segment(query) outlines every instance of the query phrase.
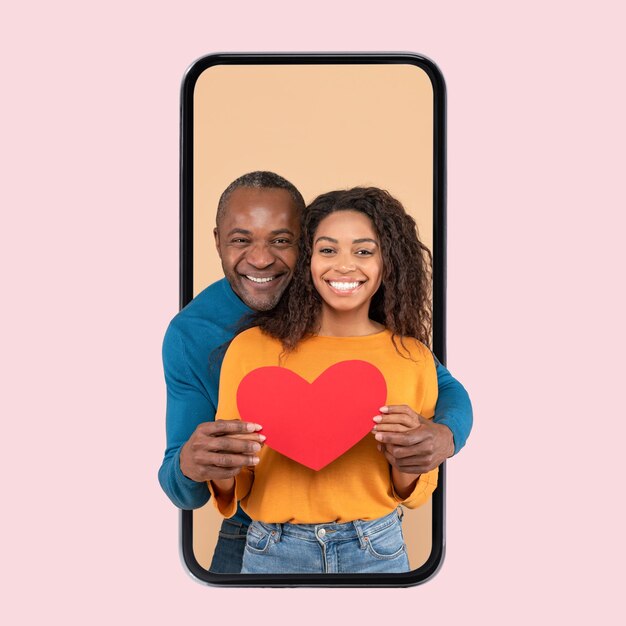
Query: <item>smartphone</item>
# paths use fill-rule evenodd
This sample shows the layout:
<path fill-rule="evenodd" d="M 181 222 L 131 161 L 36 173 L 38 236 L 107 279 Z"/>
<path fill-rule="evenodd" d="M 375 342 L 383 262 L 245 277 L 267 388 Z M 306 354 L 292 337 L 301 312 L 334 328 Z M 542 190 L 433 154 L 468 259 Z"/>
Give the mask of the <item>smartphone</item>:
<path fill-rule="evenodd" d="M 432 348 L 438 360 L 445 364 L 445 182 L 446 171 L 445 86 L 441 72 L 431 60 L 417 54 L 213 54 L 196 60 L 187 71 L 182 82 L 181 113 L 180 301 L 181 309 L 210 284 L 224 277 L 213 234 L 219 197 L 230 182 L 247 172 L 262 170 L 275 172 L 295 184 L 308 204 L 321 193 L 358 186 L 373 186 L 385 189 L 398 199 L 417 222 L 421 238 L 433 255 L 432 294 L 433 309 Z M 181 550 L 184 564 L 195 578 L 206 583 L 228 586 L 406 586 L 421 583 L 431 577 L 442 563 L 445 542 L 444 529 L 445 464 L 439 468 L 438 485 L 428 503 L 404 513 L 403 532 L 412 571 L 402 574 L 216 574 L 208 572 L 222 520 L 211 501 L 199 510 L 181 512 Z"/>

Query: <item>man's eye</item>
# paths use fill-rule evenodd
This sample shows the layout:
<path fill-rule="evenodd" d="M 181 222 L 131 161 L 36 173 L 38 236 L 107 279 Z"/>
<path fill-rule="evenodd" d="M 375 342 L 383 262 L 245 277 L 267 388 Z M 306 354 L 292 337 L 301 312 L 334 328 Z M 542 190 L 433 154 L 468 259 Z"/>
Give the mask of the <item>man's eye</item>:
<path fill-rule="evenodd" d="M 248 240 L 244 238 L 235 238 L 231 240 L 231 243 L 238 244 L 244 244 L 248 243 Z"/>
<path fill-rule="evenodd" d="M 272 243 L 275 245 L 288 245 L 292 242 L 290 240 L 285 238 L 280 238 L 282 239 L 275 239 Z"/>

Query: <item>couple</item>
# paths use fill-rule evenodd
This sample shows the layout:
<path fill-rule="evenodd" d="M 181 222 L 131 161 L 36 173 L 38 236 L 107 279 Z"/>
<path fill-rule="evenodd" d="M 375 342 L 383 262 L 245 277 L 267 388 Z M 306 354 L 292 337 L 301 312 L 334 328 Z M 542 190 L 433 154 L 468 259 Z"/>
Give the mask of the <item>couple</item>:
<path fill-rule="evenodd" d="M 425 348 L 431 330 L 428 297 L 430 255 L 417 238 L 414 222 L 390 195 L 375 188 L 322 194 L 305 210 L 301 195 L 289 182 L 270 172 L 254 172 L 235 180 L 219 199 L 215 237 L 226 278 L 203 291 L 171 322 L 164 343 L 164 361 L 168 394 L 167 421 L 168 446 L 159 476 L 163 489 L 178 507 L 189 509 L 205 505 L 211 491 L 218 508 L 231 519 L 225 519 L 211 567 L 211 572 L 396 572 L 409 570 L 396 507 L 401 503 L 413 508 L 427 500 L 436 486 L 436 466 L 463 446 L 471 427 L 471 408 L 465 391 Z M 235 398 L 238 383 L 251 369 L 280 363 L 311 381 L 333 363 L 359 358 L 376 366 L 386 377 L 388 406 L 372 417 L 372 433 L 332 463 L 317 473 L 265 447 L 259 427 L 240 421 Z M 242 318 L 256 310 L 255 326 L 238 335 L 226 352 L 220 382 L 216 367 L 209 367 L 209 355 L 235 335 Z M 247 531 L 250 520 L 237 505 L 239 499 L 255 521 Z M 434 423 L 418 414 L 433 415 Z"/>

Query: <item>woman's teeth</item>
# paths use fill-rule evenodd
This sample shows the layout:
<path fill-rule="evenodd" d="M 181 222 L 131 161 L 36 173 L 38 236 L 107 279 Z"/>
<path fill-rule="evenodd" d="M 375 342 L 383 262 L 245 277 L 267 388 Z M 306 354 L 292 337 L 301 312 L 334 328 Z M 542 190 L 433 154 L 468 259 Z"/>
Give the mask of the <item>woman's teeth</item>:
<path fill-rule="evenodd" d="M 361 283 L 357 281 L 358 282 L 347 282 L 329 281 L 330 286 L 337 290 L 344 291 L 349 291 L 357 288 Z"/>

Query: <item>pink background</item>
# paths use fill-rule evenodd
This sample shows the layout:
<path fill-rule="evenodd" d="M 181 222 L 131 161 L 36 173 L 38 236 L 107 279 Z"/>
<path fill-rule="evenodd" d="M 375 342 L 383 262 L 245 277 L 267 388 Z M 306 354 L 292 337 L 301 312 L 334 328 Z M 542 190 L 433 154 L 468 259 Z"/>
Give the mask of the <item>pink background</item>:
<path fill-rule="evenodd" d="M 3 12 L 1 37 L 2 264 L 3 484 L 2 612 L 14 623 L 221 623 L 385 623 L 482 624 L 623 623 L 623 455 L 624 245 L 624 16 L 619 3 L 525 2 L 318 2 L 312 5 L 270 1 L 233 3 L 183 2 L 164 9 L 161 3 L 23 3 Z M 161 336 L 178 303 L 178 106 L 181 75 L 192 60 L 211 51 L 411 50 L 429 56 L 441 66 L 449 88 L 449 368 L 469 387 L 477 421 L 467 448 L 449 464 L 447 555 L 442 571 L 428 584 L 411 590 L 222 590 L 198 585 L 184 573 L 178 557 L 178 514 L 158 487 L 156 475 L 164 447 L 164 387 L 160 359 Z"/>

